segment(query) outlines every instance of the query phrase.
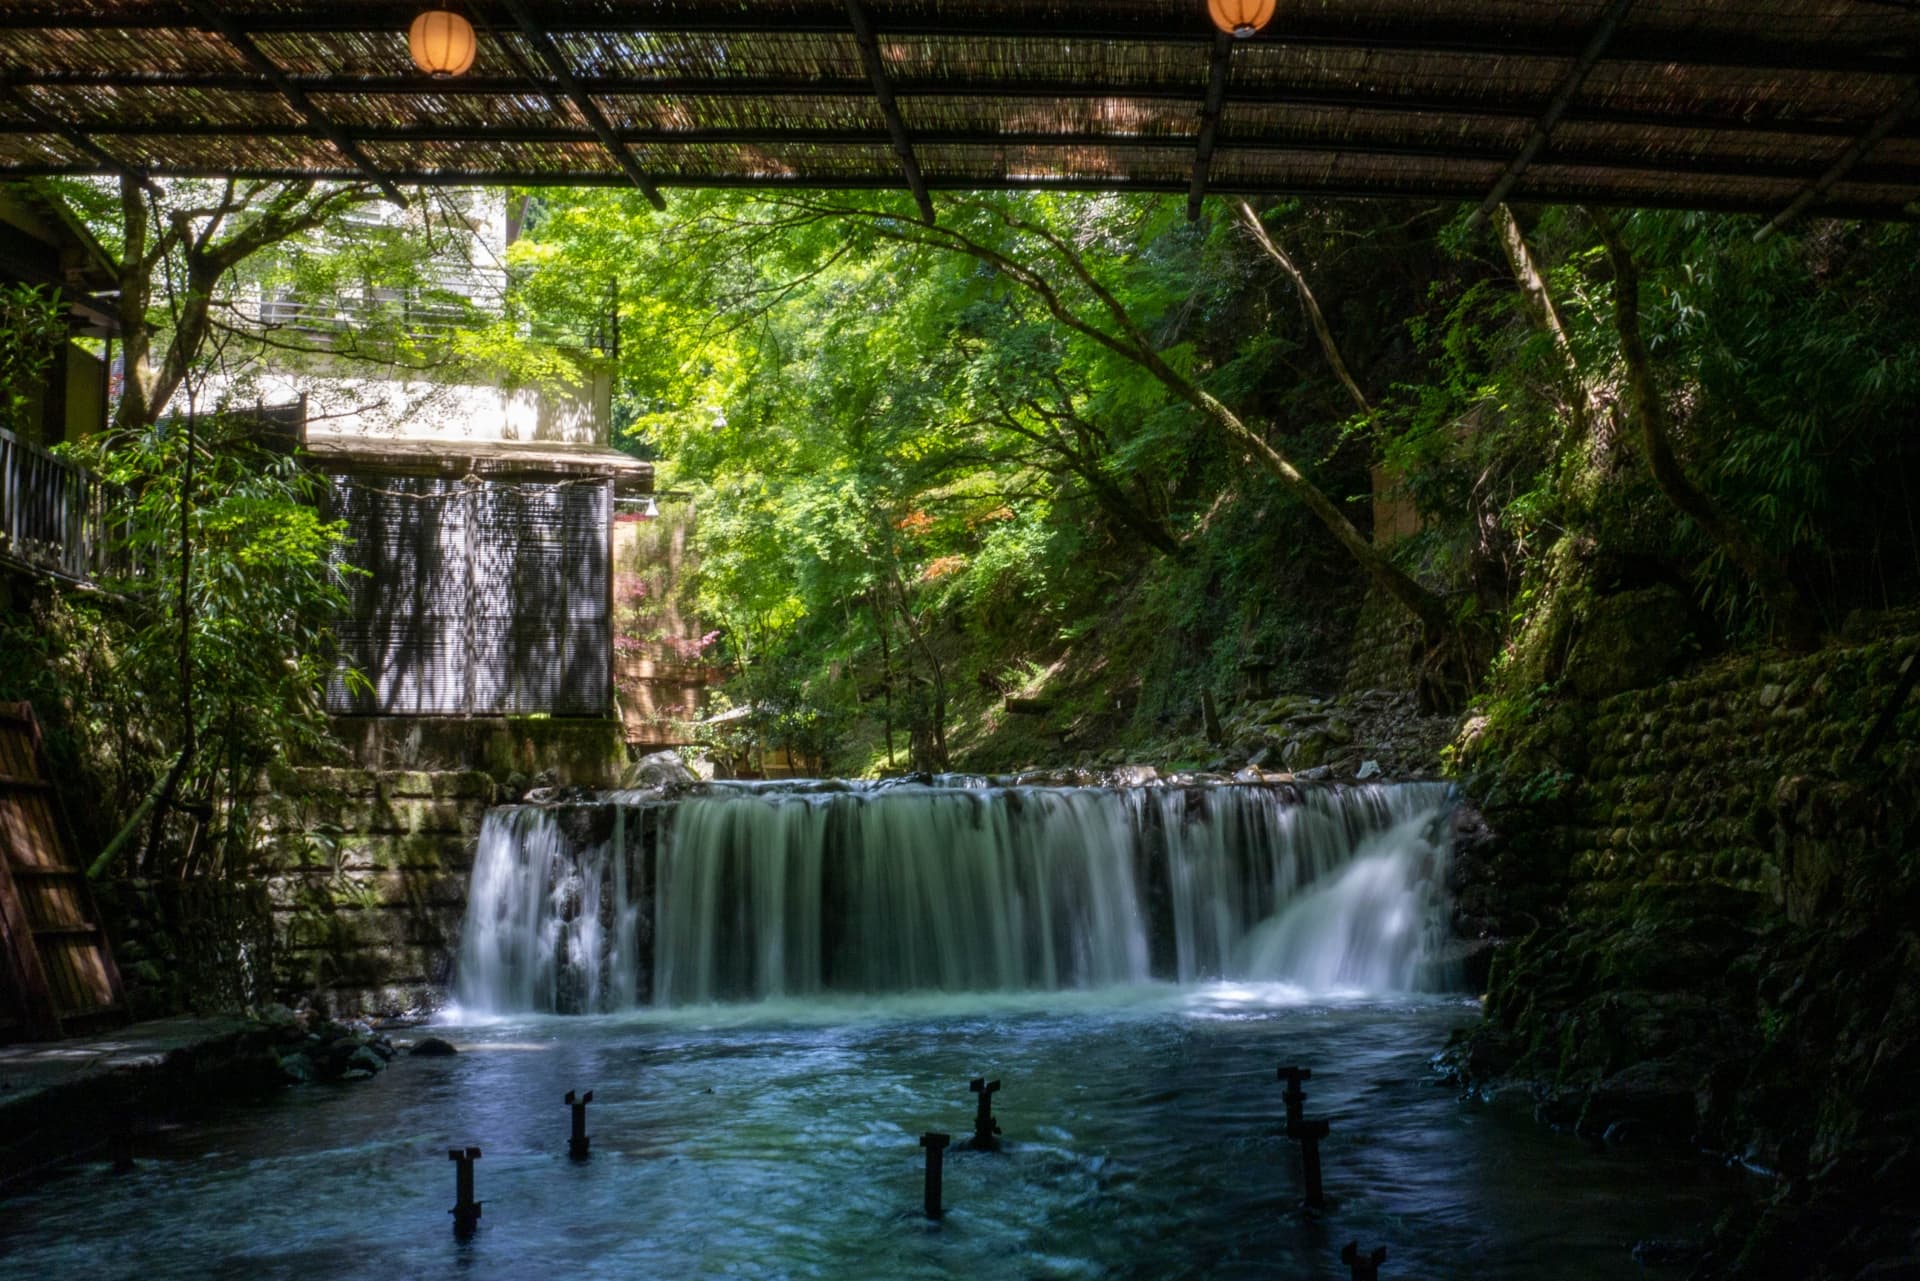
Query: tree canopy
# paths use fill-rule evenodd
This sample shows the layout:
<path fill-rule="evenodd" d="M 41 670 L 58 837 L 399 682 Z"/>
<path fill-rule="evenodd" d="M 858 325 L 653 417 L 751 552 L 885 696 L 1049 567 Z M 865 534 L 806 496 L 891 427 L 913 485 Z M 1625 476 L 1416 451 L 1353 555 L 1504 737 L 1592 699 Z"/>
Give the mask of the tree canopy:
<path fill-rule="evenodd" d="M 956 718 L 971 751 L 1008 727 L 993 705 L 1008 693 L 1071 689 L 1080 722 L 1145 733 L 1188 716 L 1199 686 L 1231 688 L 1249 663 L 1308 688 L 1337 684 L 1341 641 L 1367 584 L 1417 620 L 1416 649 L 1458 698 L 1513 639 L 1513 618 L 1572 557 L 1614 589 L 1631 580 L 1673 583 L 1709 623 L 1709 646 L 1806 637 L 1854 606 L 1897 599 L 1917 567 L 1887 541 L 1906 518 L 1911 455 L 1896 424 L 1916 368 L 1906 227 L 1829 223 L 1754 245 L 1751 219 L 1649 211 L 1615 219 L 1572 208 L 1503 217 L 1538 275 L 1527 287 L 1498 235 L 1451 207 L 1277 202 L 1259 210 L 1218 203 L 1196 224 L 1173 198 L 1008 193 L 944 200 L 935 226 L 884 195 L 690 193 L 663 214 L 620 191 L 542 195 L 517 255 L 542 306 L 563 310 L 607 280 L 625 316 L 619 416 L 628 440 L 701 498 L 701 601 L 740 667 L 736 697 L 909 731 L 917 765 L 939 768 Z M 1373 537 L 1373 498 L 1417 508 L 1418 530 L 1397 542 Z M 1129 675 L 1063 680 L 1062 672 L 1115 662 Z M 878 740 L 843 766 L 895 758 Z"/>

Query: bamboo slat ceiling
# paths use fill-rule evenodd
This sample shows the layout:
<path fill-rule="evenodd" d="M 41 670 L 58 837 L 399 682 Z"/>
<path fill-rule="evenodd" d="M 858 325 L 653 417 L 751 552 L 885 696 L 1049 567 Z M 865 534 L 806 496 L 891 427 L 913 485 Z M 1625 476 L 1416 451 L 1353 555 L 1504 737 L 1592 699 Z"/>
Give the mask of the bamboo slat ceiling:
<path fill-rule="evenodd" d="M 1920 12 L 1907 0 L 1283 0 L 1273 24 L 1248 42 L 1217 37 L 1201 0 L 472 0 L 481 51 L 468 76 L 436 82 L 413 70 L 404 36 L 412 6 L 354 0 L 7 0 L 0 7 L 0 177 L 125 170 L 148 175 L 364 176 L 387 185 L 521 183 L 695 186 L 910 188 L 926 210 L 937 190 L 1038 187 L 1186 191 L 1195 209 L 1204 192 L 1569 201 L 1885 217 L 1920 214 Z"/>

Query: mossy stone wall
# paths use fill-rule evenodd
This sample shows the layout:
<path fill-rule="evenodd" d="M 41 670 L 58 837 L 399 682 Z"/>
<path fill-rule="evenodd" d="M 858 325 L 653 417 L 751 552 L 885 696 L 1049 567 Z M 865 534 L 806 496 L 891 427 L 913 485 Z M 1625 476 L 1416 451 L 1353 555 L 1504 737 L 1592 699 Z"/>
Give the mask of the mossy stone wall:
<path fill-rule="evenodd" d="M 277 771 L 264 801 L 262 850 L 275 926 L 274 987 L 289 1004 L 308 1000 L 334 1016 L 429 1011 L 444 1002 L 450 986 L 477 839 L 486 809 L 540 786 L 603 788 L 617 785 L 628 755 L 618 719 L 525 717 L 480 718 L 414 717 L 336 718 L 332 726 L 356 767 L 302 767 Z"/>
<path fill-rule="evenodd" d="M 1415 687 L 1417 675 L 1414 659 L 1419 637 L 1418 626 L 1404 608 L 1379 589 L 1369 589 L 1355 623 L 1343 688 L 1349 692 L 1378 689 L 1410 690 Z"/>
<path fill-rule="evenodd" d="M 1873 751 L 1861 750 L 1901 689 L 1901 667 L 1920 650 L 1920 621 L 1910 614 L 1862 623 L 1818 653 L 1728 658 L 1680 679 L 1594 701 L 1548 699 L 1497 706 L 1464 736 L 1461 756 L 1499 836 L 1471 884 L 1473 916 L 1510 941 L 1493 958 L 1484 1019 L 1449 1050 L 1447 1062 L 1475 1090 L 1526 1090 L 1542 1119 L 1607 1142 L 1689 1144 L 1772 1173 L 1779 1180 L 1722 1222 L 1711 1246 L 1732 1276 L 1846 1279 L 1908 1245 L 1911 1218 L 1888 1214 L 1880 1187 L 1913 1185 L 1920 1170 L 1912 1087 L 1920 1066 L 1920 701 L 1910 695 Z"/>
<path fill-rule="evenodd" d="M 286 771 L 274 780 L 264 853 L 276 931 L 274 982 L 284 1000 L 310 1000 L 336 1016 L 430 1010 L 442 1002 L 451 977 L 475 846 L 484 813 L 497 797 L 496 780 L 486 772 L 301 768 Z"/>
<path fill-rule="evenodd" d="M 96 881 L 93 892 L 113 946 L 131 1017 L 139 1021 L 184 1013 L 209 1014 L 231 1012 L 265 1004 L 273 998 L 274 920 L 267 887 L 259 882 L 131 878 Z"/>
<path fill-rule="evenodd" d="M 1786 908 L 1797 877 L 1805 873 L 1810 815 L 1801 812 L 1830 784 L 1863 777 L 1874 763 L 1855 764 L 1854 756 L 1897 689 L 1902 662 L 1920 649 L 1920 637 L 1895 636 L 1791 658 L 1727 661 L 1697 675 L 1606 698 L 1597 704 L 1585 730 L 1590 743 L 1566 829 L 1570 874 L 1574 884 L 1712 882 L 1765 894 Z M 1909 750 L 1920 725 L 1920 707 L 1908 706 L 1881 750 Z"/>

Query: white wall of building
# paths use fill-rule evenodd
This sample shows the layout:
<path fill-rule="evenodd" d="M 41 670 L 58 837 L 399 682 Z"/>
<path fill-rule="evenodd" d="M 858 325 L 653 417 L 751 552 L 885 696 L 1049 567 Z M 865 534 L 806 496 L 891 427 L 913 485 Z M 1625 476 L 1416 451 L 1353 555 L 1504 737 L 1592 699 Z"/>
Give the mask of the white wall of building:
<path fill-rule="evenodd" d="M 295 352 L 274 345 L 230 362 L 192 388 L 192 402 L 201 409 L 287 403 L 306 398 L 310 431 L 332 435 L 413 441 L 518 442 L 607 446 L 611 431 L 611 376 L 604 362 L 581 359 L 576 379 L 534 387 L 511 387 L 470 370 L 452 376 L 327 354 L 327 344 L 350 347 L 356 306 L 397 306 L 392 297 L 320 299 L 266 298 L 257 290 L 236 300 L 242 314 L 300 340 L 295 344 L 321 349 Z M 484 314 L 498 315 L 504 293 L 508 226 L 507 195 L 499 191 L 436 192 L 441 207 L 426 211 L 447 251 L 430 265 L 433 287 L 441 296 L 454 295 Z M 358 210 L 347 224 L 379 228 L 423 215 L 378 203 Z M 461 238 L 448 240 L 448 228 L 463 223 L 468 230 Z M 182 413 L 190 407 L 186 388 L 173 406 Z"/>

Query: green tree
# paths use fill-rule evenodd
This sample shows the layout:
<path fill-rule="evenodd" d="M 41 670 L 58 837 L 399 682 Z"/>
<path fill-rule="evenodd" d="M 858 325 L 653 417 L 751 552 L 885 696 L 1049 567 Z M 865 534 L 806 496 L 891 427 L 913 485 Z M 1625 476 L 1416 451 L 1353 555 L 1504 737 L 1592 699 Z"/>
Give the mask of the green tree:
<path fill-rule="evenodd" d="M 24 283 L 0 284 L 0 426 L 22 435 L 29 434 L 41 384 L 57 353 L 57 344 L 66 341 L 66 319 L 56 291 Z"/>

